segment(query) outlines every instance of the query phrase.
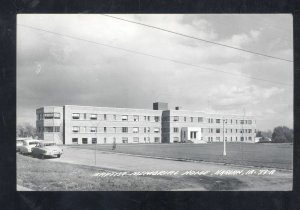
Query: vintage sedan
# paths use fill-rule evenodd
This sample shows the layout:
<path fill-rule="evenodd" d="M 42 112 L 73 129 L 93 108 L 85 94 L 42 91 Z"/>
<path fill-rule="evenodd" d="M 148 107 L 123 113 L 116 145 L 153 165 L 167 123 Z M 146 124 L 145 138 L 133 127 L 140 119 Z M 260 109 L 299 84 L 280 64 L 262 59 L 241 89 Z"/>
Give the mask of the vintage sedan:
<path fill-rule="evenodd" d="M 32 148 L 34 148 L 40 141 L 41 143 L 41 140 L 31 139 L 26 139 L 28 140 L 23 140 L 23 145 L 19 146 L 19 152 L 22 154 L 30 154 L 32 150 Z"/>
<path fill-rule="evenodd" d="M 21 140 L 17 139 L 16 142 L 16 150 L 17 152 L 20 151 L 20 147 L 23 146 L 23 141 L 25 140 Z"/>
<path fill-rule="evenodd" d="M 55 142 L 41 141 L 33 148 L 32 149 L 32 156 L 41 158 L 48 157 L 55 157 L 60 158 L 60 157 L 63 153 L 63 149 L 57 146 Z"/>

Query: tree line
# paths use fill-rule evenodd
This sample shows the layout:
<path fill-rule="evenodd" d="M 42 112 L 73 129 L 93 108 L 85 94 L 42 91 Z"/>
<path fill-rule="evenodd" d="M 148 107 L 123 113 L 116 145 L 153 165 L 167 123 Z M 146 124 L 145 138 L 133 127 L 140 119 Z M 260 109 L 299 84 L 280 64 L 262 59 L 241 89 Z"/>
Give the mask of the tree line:
<path fill-rule="evenodd" d="M 292 143 L 294 139 L 294 133 L 293 129 L 291 129 L 285 126 L 278 126 L 274 128 L 273 132 L 269 131 L 257 131 L 256 137 L 261 137 L 261 141 L 265 141 L 268 137 L 269 138 L 275 143 Z"/>
<path fill-rule="evenodd" d="M 28 123 L 21 123 L 23 124 L 18 124 L 17 127 L 16 131 L 17 135 L 17 137 L 31 137 L 33 138 L 37 136 L 36 132 L 36 128 L 30 124 Z"/>

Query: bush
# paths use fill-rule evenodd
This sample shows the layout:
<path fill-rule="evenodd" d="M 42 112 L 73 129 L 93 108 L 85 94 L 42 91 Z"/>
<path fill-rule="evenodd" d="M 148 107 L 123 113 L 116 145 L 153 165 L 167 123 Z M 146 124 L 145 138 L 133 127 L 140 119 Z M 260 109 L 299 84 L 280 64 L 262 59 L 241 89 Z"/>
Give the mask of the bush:
<path fill-rule="evenodd" d="M 276 143 L 283 143 L 287 142 L 288 143 L 293 142 L 293 130 L 288 128 L 288 127 L 283 126 L 279 126 L 275 128 L 274 129 L 272 136 L 272 141 Z"/>

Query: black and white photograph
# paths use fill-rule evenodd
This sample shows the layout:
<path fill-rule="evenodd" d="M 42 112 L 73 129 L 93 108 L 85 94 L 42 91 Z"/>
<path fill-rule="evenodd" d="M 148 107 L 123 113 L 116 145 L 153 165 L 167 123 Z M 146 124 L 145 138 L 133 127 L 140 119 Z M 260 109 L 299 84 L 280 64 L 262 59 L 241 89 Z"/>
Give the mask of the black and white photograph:
<path fill-rule="evenodd" d="M 289 14 L 18 14 L 16 29 L 16 112 L 16 191 L 293 191 L 294 91 L 293 16 Z"/>

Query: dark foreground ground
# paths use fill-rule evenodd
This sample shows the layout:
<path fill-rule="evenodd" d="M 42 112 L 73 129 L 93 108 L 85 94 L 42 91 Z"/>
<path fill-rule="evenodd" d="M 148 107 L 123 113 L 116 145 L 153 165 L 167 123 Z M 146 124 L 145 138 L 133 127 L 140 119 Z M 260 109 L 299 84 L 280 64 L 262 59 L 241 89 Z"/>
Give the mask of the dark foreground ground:
<path fill-rule="evenodd" d="M 266 167 L 282 169 L 293 169 L 293 144 L 283 144 L 267 143 L 263 144 L 235 143 L 227 143 L 227 157 L 222 156 L 223 150 L 223 143 L 211 143 L 209 144 L 121 144 L 117 145 L 115 152 L 130 154 L 172 158 L 187 160 L 192 160 L 212 162 L 233 164 L 240 165 L 262 167 Z M 77 145 L 72 147 L 103 151 L 112 151 L 112 145 Z"/>
<path fill-rule="evenodd" d="M 267 168 L 255 168 L 200 162 L 190 162 L 169 160 L 152 158 L 139 157 L 102 151 L 94 151 L 89 149 L 65 147 L 63 156 L 61 158 L 43 159 L 39 159 L 28 156 L 17 154 L 17 180 L 18 190 L 23 190 L 28 188 L 37 191 L 138 191 L 150 191 L 157 190 L 162 191 L 177 190 L 190 191 L 233 190 L 283 191 L 292 189 L 292 171 L 282 170 L 272 170 L 276 173 L 260 175 L 258 172 Z M 171 171 L 179 171 L 179 175 L 163 175 L 155 176 L 151 175 L 133 176 L 94 176 L 103 172 L 124 172 L 131 173 L 139 171 Z M 216 172 L 220 170 L 233 171 L 242 170 L 244 174 L 238 175 L 217 175 Z M 190 170 L 199 171 L 209 171 L 209 173 L 200 175 L 182 175 L 182 173 Z M 248 174 L 248 172 L 255 170 L 256 174 Z"/>

